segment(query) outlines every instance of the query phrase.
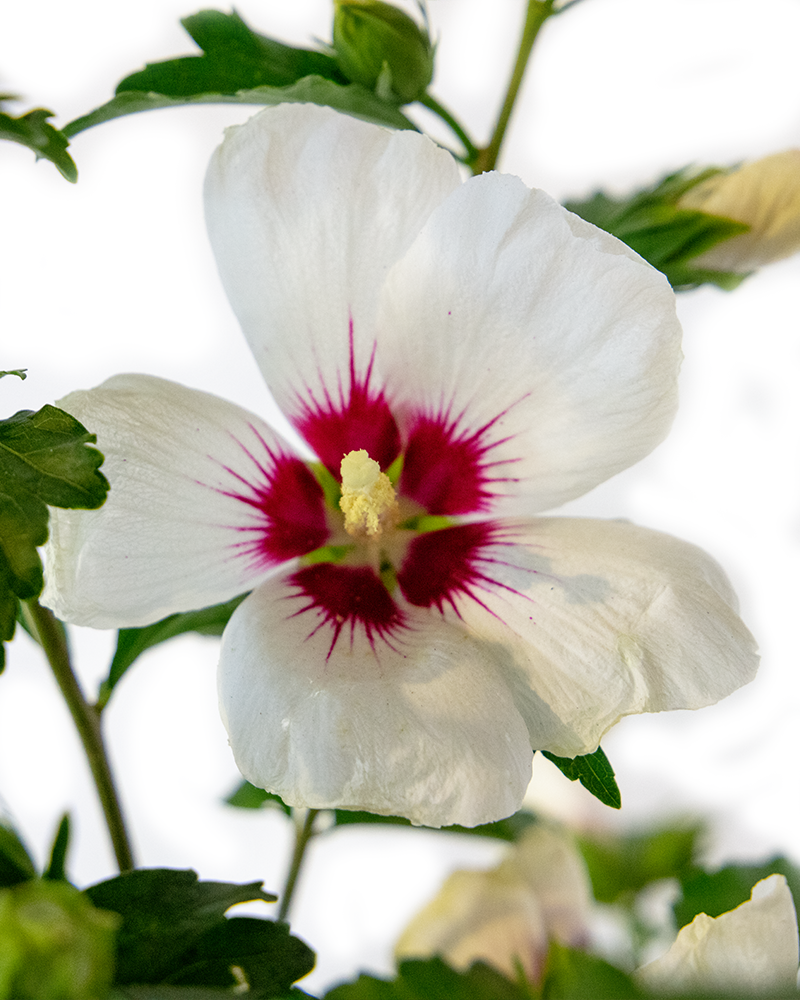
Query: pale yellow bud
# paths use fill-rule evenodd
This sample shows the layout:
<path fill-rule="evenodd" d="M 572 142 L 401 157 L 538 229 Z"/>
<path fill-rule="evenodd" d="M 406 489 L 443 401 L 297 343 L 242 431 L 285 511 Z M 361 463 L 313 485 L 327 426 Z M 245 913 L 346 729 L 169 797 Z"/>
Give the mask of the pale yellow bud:
<path fill-rule="evenodd" d="M 744 273 L 789 256 L 800 250 L 800 150 L 790 150 L 768 156 L 726 173 L 717 174 L 689 189 L 677 202 L 680 208 L 693 209 L 741 222 L 751 226 L 750 230 L 724 241 L 693 260 L 693 265 L 714 270 Z"/>
<path fill-rule="evenodd" d="M 388 477 L 381 472 L 379 464 L 370 457 L 364 449 L 346 454 L 341 463 L 342 491 L 340 506 L 345 515 L 345 528 L 349 534 L 356 536 L 362 535 L 373 536 L 379 535 L 386 523 L 392 520 L 397 507 L 395 491 Z"/>

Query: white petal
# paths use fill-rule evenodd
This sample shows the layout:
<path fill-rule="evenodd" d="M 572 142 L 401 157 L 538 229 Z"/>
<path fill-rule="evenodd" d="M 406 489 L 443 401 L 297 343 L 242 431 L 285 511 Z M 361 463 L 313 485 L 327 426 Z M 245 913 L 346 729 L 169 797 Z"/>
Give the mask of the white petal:
<path fill-rule="evenodd" d="M 244 125 L 228 130 L 208 169 L 205 193 L 208 230 L 226 291 L 262 371 L 279 404 L 290 416 L 298 410 L 296 395 L 306 387 L 321 402 L 325 389 L 336 395 L 349 376 L 351 320 L 355 363 L 359 375 L 368 367 L 376 333 L 375 316 L 379 291 L 389 267 L 404 253 L 435 206 L 460 182 L 454 158 L 417 132 L 394 132 L 315 105 L 292 104 L 265 109 Z"/>
<path fill-rule="evenodd" d="M 290 804 L 322 808 L 366 809 L 374 813 L 405 816 L 415 823 L 439 826 L 457 823 L 470 826 L 507 816 L 518 808 L 530 779 L 532 754 L 524 722 L 484 648 L 461 629 L 448 625 L 437 615 L 406 608 L 409 626 L 386 642 L 376 638 L 374 651 L 362 634 L 343 632 L 329 657 L 332 632 L 328 625 L 311 634 L 318 622 L 313 612 L 298 613 L 304 601 L 292 598 L 286 580 L 273 578 L 257 589 L 235 612 L 223 635 L 219 679 L 221 713 L 239 769 L 253 784 L 277 793 Z"/>
<path fill-rule="evenodd" d="M 646 455 L 665 435 L 676 407 L 676 378 L 682 354 L 673 294 L 665 278 L 617 240 L 574 217 L 541 191 L 530 191 L 515 177 L 492 174 L 470 179 L 434 211 L 414 244 L 390 273 L 381 303 L 377 365 L 406 426 L 420 410 L 462 417 L 459 426 L 468 434 L 487 426 L 488 461 L 499 463 L 489 473 L 499 479 L 493 491 L 508 498 L 491 508 L 496 512 L 532 515 L 581 494 Z"/>
<path fill-rule="evenodd" d="M 42 601 L 66 621 L 102 628 L 140 626 L 175 612 L 200 608 L 229 599 L 253 587 L 272 571 L 269 562 L 256 550 L 264 515 L 236 496 L 252 497 L 254 489 L 268 485 L 272 454 L 291 454 L 290 448 L 260 419 L 223 399 L 143 374 L 114 377 L 96 389 L 72 393 L 58 403 L 97 435 L 97 445 L 106 457 L 102 470 L 112 486 L 105 505 L 97 511 L 51 510 L 50 540 L 46 550 L 46 587 Z"/>
<path fill-rule="evenodd" d="M 529 521 L 508 532 L 509 544 L 498 543 L 487 550 L 477 569 L 496 585 L 474 585 L 477 601 L 464 596 L 457 604 L 461 621 L 490 648 L 505 650 L 496 660 L 528 724 L 532 746 L 569 757 L 594 751 L 604 733 L 625 715 L 676 709 L 693 709 L 712 704 L 752 679 L 757 668 L 756 644 L 736 613 L 736 599 L 720 567 L 700 549 L 671 537 L 622 522 L 557 518 Z"/>
<path fill-rule="evenodd" d="M 676 940 L 666 954 L 639 970 L 639 978 L 650 991 L 672 993 L 734 993 L 740 995 L 787 994 L 796 988 L 798 969 L 798 926 L 792 894 L 783 875 L 773 875 L 754 886 L 750 900 L 714 919 L 703 913 L 697 915 L 691 923 L 681 929 Z"/>

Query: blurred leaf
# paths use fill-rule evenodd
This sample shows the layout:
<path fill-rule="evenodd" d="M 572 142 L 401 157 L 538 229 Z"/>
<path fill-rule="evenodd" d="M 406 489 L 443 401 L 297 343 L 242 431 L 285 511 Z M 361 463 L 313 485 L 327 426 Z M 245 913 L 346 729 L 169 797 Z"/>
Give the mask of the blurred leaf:
<path fill-rule="evenodd" d="M 256 809 L 266 806 L 276 808 L 282 811 L 288 816 L 292 816 L 292 808 L 285 803 L 278 795 L 258 788 L 245 780 L 224 800 L 227 804 L 238 808 L 251 809 Z"/>
<path fill-rule="evenodd" d="M 465 827 L 456 825 L 439 828 L 417 827 L 419 829 L 440 829 L 444 832 L 494 838 L 512 842 L 516 841 L 529 826 L 536 822 L 536 817 L 531 813 L 523 810 L 507 818 L 490 824 L 485 824 L 473 827 Z M 353 811 L 336 809 L 334 813 L 334 825 L 338 826 L 358 824 L 376 824 L 412 827 L 410 821 L 404 818 L 379 815 L 361 811 Z"/>
<path fill-rule="evenodd" d="M 108 488 L 107 479 L 98 471 L 103 459 L 102 453 L 87 445 L 97 440 L 76 419 L 55 407 L 47 405 L 37 412 L 20 411 L 10 418 L 0 421 L 0 640 L 7 641 L 13 637 L 17 612 L 17 599 L 26 600 L 38 597 L 43 587 L 42 563 L 36 548 L 48 540 L 48 505 L 69 508 L 97 508 L 104 502 Z M 0 656 L 0 669 L 5 661 Z"/>
<path fill-rule="evenodd" d="M 774 874 L 784 875 L 794 898 L 795 907 L 800 913 L 800 869 L 784 857 L 778 856 L 760 865 L 730 865 L 712 873 L 697 869 L 684 872 L 681 879 L 682 897 L 673 906 L 675 917 L 679 928 L 691 922 L 697 914 L 702 912 L 711 917 L 716 917 L 735 908 L 750 899 L 752 888 L 757 882 Z"/>
<path fill-rule="evenodd" d="M 259 882 L 241 885 L 208 881 L 200 882 L 196 873 L 190 870 L 156 869 L 137 869 L 88 888 L 85 892 L 95 906 L 118 913 L 123 917 L 118 940 L 117 973 L 116 981 L 120 984 L 139 983 L 159 983 L 182 967 L 182 956 L 223 919 L 225 911 L 234 904 L 254 900 L 274 901 L 277 897 L 263 891 Z"/>
<path fill-rule="evenodd" d="M 65 126 L 65 133 L 71 136 L 91 127 L 122 116 L 148 110 L 197 104 L 224 103 L 263 105 L 275 105 L 287 102 L 311 103 L 326 105 L 359 118 L 399 129 L 415 129 L 414 125 L 392 105 L 385 102 L 359 84 L 341 85 L 313 74 L 285 87 L 266 86 L 238 91 L 232 94 L 211 93 L 176 98 L 161 94 L 129 91 L 120 94 L 82 118 L 77 119 Z"/>
<path fill-rule="evenodd" d="M 66 151 L 69 144 L 66 134 L 48 123 L 47 119 L 53 117 L 54 113 L 46 109 L 39 108 L 30 111 L 19 117 L 13 117 L 0 111 L 0 138 L 16 142 L 25 146 L 33 151 L 38 159 L 43 158 L 52 162 L 66 179 L 75 184 L 78 178 L 77 168 L 71 157 Z"/>
<path fill-rule="evenodd" d="M 694 867 L 701 827 L 695 826 L 674 826 L 622 836 L 591 839 L 587 837 L 578 837 L 578 844 L 588 867 L 595 897 L 600 903 L 612 903 L 625 895 L 635 894 L 652 882 L 669 878 L 681 878 Z"/>
<path fill-rule="evenodd" d="M 49 864 L 42 877 L 47 880 L 58 881 L 67 881 L 65 865 L 70 839 L 70 819 L 69 814 L 65 813 L 60 822 L 51 850 Z"/>
<path fill-rule="evenodd" d="M 558 767 L 566 777 L 573 781 L 577 780 L 602 803 L 618 810 L 621 805 L 621 795 L 615 779 L 614 771 L 602 748 L 598 747 L 596 751 L 591 754 L 570 758 L 559 757 L 547 751 L 542 751 L 543 755 Z"/>
<path fill-rule="evenodd" d="M 309 102 L 329 106 L 361 118 L 401 129 L 416 128 L 391 102 L 384 101 L 366 87 L 349 83 L 341 73 L 332 57 L 324 53 L 291 47 L 252 31 L 237 14 L 206 9 L 181 21 L 204 53 L 151 64 L 121 81 L 112 100 L 65 126 L 64 133 L 70 137 L 85 129 L 121 116 L 147 110 L 199 103 L 235 103 L 270 105 L 286 102 Z"/>
<path fill-rule="evenodd" d="M 714 167 L 699 173 L 685 170 L 669 175 L 652 187 L 636 193 L 627 198 L 613 199 L 600 192 L 584 202 L 566 202 L 565 207 L 582 218 L 617 237 L 659 270 L 663 272 L 676 290 L 688 289 L 710 282 L 726 290 L 736 288 L 747 275 L 699 269 L 691 261 L 722 241 L 750 229 L 746 224 L 696 211 L 679 208 L 677 202 L 685 192 L 703 180 L 720 172 Z"/>
<path fill-rule="evenodd" d="M 541 991 L 542 1000 L 625 1000 L 642 996 L 633 980 L 624 972 L 600 958 L 579 950 L 571 949 L 552 941 L 548 954 Z"/>
<path fill-rule="evenodd" d="M 425 960 L 410 960 L 400 962 L 397 979 L 387 980 L 363 974 L 354 982 L 338 986 L 324 995 L 326 1000 L 530 1000 L 532 995 L 530 991 L 509 980 L 498 972 L 483 963 L 476 963 L 467 972 L 458 972 L 448 966 L 439 957 Z"/>
<path fill-rule="evenodd" d="M 6 823 L 0 822 L 0 889 L 7 888 L 36 877 L 36 870 L 30 855 L 16 832 Z"/>
<path fill-rule="evenodd" d="M 27 369 L 18 369 L 14 370 L 10 370 L 0 371 L 0 378 L 1 378 L 7 375 L 12 375 L 16 376 L 22 380 L 25 380 L 27 377 Z"/>
<path fill-rule="evenodd" d="M 249 986 L 248 996 L 273 997 L 285 995 L 295 981 L 311 971 L 315 963 L 315 956 L 309 947 L 299 939 L 290 935 L 288 925 L 268 920 L 245 917 L 234 917 L 220 922 L 199 939 L 181 958 L 182 967 L 168 977 L 171 983 L 184 985 L 231 986 L 237 984 L 230 967 L 236 966 L 242 970 Z"/>
<path fill-rule="evenodd" d="M 196 632 L 202 635 L 220 636 L 232 614 L 247 595 L 243 593 L 227 602 L 194 611 L 175 614 L 145 627 L 119 630 L 116 649 L 106 678 L 102 683 L 98 693 L 97 708 L 102 710 L 108 702 L 115 687 L 127 670 L 143 652 L 152 647 L 179 635 L 189 632 Z"/>
<path fill-rule="evenodd" d="M 204 53 L 146 65 L 146 69 L 131 74 L 117 85 L 116 94 L 128 91 L 153 92 L 175 97 L 185 97 L 208 93 L 230 94 L 263 86 L 283 87 L 312 74 L 344 84 L 348 82 L 339 70 L 333 57 L 321 52 L 291 47 L 253 31 L 236 12 L 226 13 L 216 10 L 204 10 L 181 20 L 182 25 Z"/>

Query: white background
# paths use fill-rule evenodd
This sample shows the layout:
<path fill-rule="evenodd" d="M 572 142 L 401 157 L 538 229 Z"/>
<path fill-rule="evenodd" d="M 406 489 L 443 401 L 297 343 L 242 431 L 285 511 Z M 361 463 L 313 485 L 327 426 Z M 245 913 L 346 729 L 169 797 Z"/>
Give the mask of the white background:
<path fill-rule="evenodd" d="M 665 816 L 702 815 L 713 823 L 707 856 L 714 863 L 783 851 L 800 861 L 800 791 L 795 760 L 800 722 L 798 607 L 800 603 L 800 256 L 765 269 L 732 295 L 708 288 L 679 297 L 685 332 L 682 406 L 670 438 L 649 459 L 570 506 L 571 513 L 628 518 L 704 545 L 726 567 L 741 597 L 743 616 L 760 641 L 764 659 L 758 680 L 716 708 L 625 720 L 603 741 L 623 791 L 623 811 L 616 816 L 537 762 L 531 795 L 577 823 L 633 825 Z M 253 109 L 225 106 L 157 111 L 121 119 L 77 136 L 71 149 L 82 176 L 74 187 L 20 146 L 0 146 L 0 368 L 28 367 L 28 381 L 0 381 L 1 415 L 41 405 L 121 371 L 149 372 L 207 389 L 269 416 L 270 401 L 222 293 L 204 233 L 200 193 L 205 165 L 225 126 L 248 118 Z M 537 45 L 501 166 L 559 198 L 589 194 L 597 185 L 621 192 L 688 163 L 729 163 L 800 145 L 800 3 L 789 0 L 586 0 L 546 26 Z M 205 878 L 265 881 L 267 889 L 281 888 L 291 834 L 279 814 L 234 812 L 218 802 L 238 781 L 214 703 L 216 641 L 186 636 L 145 655 L 120 685 L 106 716 L 108 736 L 141 865 L 193 867 Z M 296 899 L 293 927 L 319 951 L 318 971 L 303 984 L 313 991 L 362 967 L 389 969 L 391 943 L 406 920 L 453 866 L 492 863 L 498 847 L 413 831 L 342 831 L 316 841 Z M 24 96 L 19 108 L 51 106 L 60 125 L 109 99 L 116 81 L 145 63 L 193 51 L 177 19 L 195 11 L 188 0 L 43 0 L 22 4 L 4 0 L 0 4 L 0 89 Z M 38 653 L 24 636 L 14 642 L 0 687 L 0 803 L 42 860 L 62 811 L 71 810 L 75 827 L 70 873 L 82 885 L 114 874 L 91 784 L 68 718 Z M 430 0 L 432 22 L 440 38 L 435 91 L 483 142 L 496 112 L 522 20 L 522 0 Z M 236 9 L 254 28 L 296 44 L 330 38 L 328 0 L 241 0 Z M 78 670 L 89 692 L 104 674 L 112 648 L 110 635 L 82 630 L 74 635 Z"/>

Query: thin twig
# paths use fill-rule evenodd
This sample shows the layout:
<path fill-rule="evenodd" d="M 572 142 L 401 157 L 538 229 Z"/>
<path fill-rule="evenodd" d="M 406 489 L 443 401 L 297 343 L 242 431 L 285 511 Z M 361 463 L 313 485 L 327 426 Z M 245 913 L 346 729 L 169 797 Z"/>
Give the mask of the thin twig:
<path fill-rule="evenodd" d="M 277 920 L 282 921 L 286 919 L 304 857 L 306 848 L 313 834 L 313 825 L 319 811 L 315 809 L 308 809 L 303 825 L 296 828 L 295 844 L 291 863 L 282 895 Z"/>
<path fill-rule="evenodd" d="M 134 869 L 133 855 L 105 746 L 98 712 L 86 700 L 72 668 L 66 633 L 62 624 L 49 610 L 41 606 L 36 599 L 23 603 L 32 631 L 42 648 L 70 711 L 84 749 L 102 808 L 119 869 L 123 871 Z"/>

